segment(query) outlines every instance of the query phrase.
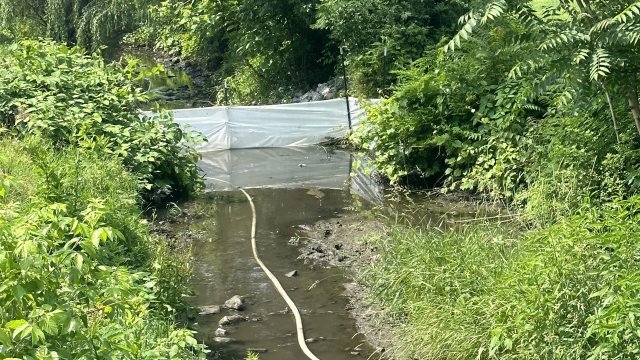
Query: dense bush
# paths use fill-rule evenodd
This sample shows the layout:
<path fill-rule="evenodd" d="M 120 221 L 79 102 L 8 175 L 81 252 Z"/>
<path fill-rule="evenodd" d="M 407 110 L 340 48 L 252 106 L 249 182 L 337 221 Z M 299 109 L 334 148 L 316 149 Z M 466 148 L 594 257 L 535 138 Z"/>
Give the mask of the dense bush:
<path fill-rule="evenodd" d="M 493 225 L 476 225 L 445 231 L 433 229 L 422 232 L 397 226 L 380 244 L 381 258 L 370 267 L 364 278 L 366 284 L 372 287 L 374 298 L 400 322 L 394 329 L 399 342 L 396 350 L 400 358 L 479 359 L 605 359 L 636 358 L 640 350 L 640 327 L 637 322 L 640 306 L 638 302 L 640 267 L 637 260 L 640 255 L 640 197 L 634 197 L 628 200 L 612 202 L 599 209 L 585 203 L 577 215 L 569 217 L 546 229 L 530 231 L 520 236 L 513 230 L 508 232 Z"/>
<path fill-rule="evenodd" d="M 328 56 L 338 57 L 337 48 L 342 47 L 346 48 L 346 61 L 353 92 L 359 96 L 378 97 L 395 79 L 395 71 L 421 57 L 444 37 L 452 36 L 457 18 L 464 12 L 467 6 L 464 1 L 420 0 L 403 0 L 399 1 L 381 0 L 321 0 L 318 6 L 315 27 L 329 31 Z M 387 57 L 383 56 L 385 47 L 387 48 Z"/>
<path fill-rule="evenodd" d="M 518 60 L 520 53 L 516 51 L 499 51 L 513 37 L 520 36 L 523 30 L 518 24 L 505 21 L 502 31 L 479 36 L 466 49 L 454 54 L 446 54 L 440 50 L 433 50 L 401 72 L 392 96 L 368 112 L 368 119 L 353 137 L 356 143 L 372 151 L 377 167 L 394 182 L 407 174 L 414 173 L 433 178 L 437 185 L 491 193 L 496 196 L 511 194 L 517 189 L 522 181 L 517 175 L 522 169 L 521 149 L 527 143 L 523 137 L 527 121 L 537 112 L 525 92 L 534 85 L 525 81 L 518 83 L 508 78 L 507 72 Z"/>
<path fill-rule="evenodd" d="M 141 89 L 134 86 L 131 74 L 115 65 L 107 65 L 98 56 L 86 56 L 77 48 L 69 48 L 49 42 L 26 41 L 11 47 L 10 56 L 0 59 L 0 125 L 10 129 L 15 136 L 35 135 L 51 141 L 57 146 L 71 146 L 102 151 L 108 156 L 114 156 L 120 159 L 126 168 L 137 176 L 139 185 L 145 189 L 147 198 L 170 194 L 188 194 L 199 190 L 204 182 L 199 178 L 197 169 L 198 153 L 190 146 L 201 140 L 199 134 L 181 128 L 164 111 L 152 117 L 140 115 L 137 105 L 147 100 Z"/>
<path fill-rule="evenodd" d="M 171 320 L 185 292 L 184 281 L 188 271 L 183 255 L 170 250 L 165 241 L 151 236 L 137 206 L 138 186 L 136 177 L 124 170 L 116 158 L 105 158 L 102 154 L 86 149 L 53 150 L 46 140 L 28 136 L 20 140 L 0 140 L 0 300 L 3 305 L 0 311 L 0 358 L 58 359 L 103 358 L 178 359 L 197 358 L 202 352 L 191 331 L 178 329 Z"/>
<path fill-rule="evenodd" d="M 560 20 L 550 11 L 540 11 L 540 18 L 528 7 L 499 1 L 487 7 L 482 15 L 472 12 L 460 20 L 467 23 L 457 36 L 443 48 L 433 50 L 401 71 L 392 96 L 369 111 L 369 118 L 353 138 L 357 144 L 371 151 L 378 168 L 394 182 L 413 174 L 429 177 L 434 185 L 444 185 L 445 189 L 472 191 L 525 206 L 531 218 L 544 222 L 553 220 L 577 207 L 584 197 L 605 202 L 614 196 L 636 192 L 640 143 L 623 94 L 630 88 L 615 74 L 603 81 L 609 71 L 627 71 L 620 68 L 599 69 L 607 64 L 595 63 L 587 70 L 575 48 L 559 46 L 566 41 L 554 34 L 570 29 L 585 30 L 578 16 L 570 11 Z M 598 8 L 604 17 L 613 15 L 599 3 Z M 492 28 L 474 28 L 476 24 L 492 22 Z M 512 16 L 501 16 L 509 8 Z"/>
<path fill-rule="evenodd" d="M 104 46 L 113 46 L 117 44 L 122 36 L 128 32 L 136 29 L 145 18 L 147 5 L 158 1 L 156 0 L 95 0 L 91 1 L 81 0 L 0 0 L 0 43 L 6 35 L 8 40 L 17 41 L 21 39 L 45 37 L 69 44 L 76 44 L 88 50 L 95 51 Z"/>
<path fill-rule="evenodd" d="M 225 78 L 232 86 L 232 99 L 235 103 L 248 104 L 276 103 L 293 96 L 296 91 L 305 91 L 330 77 L 334 58 L 323 61 L 322 52 L 327 41 L 327 32 L 310 28 L 315 19 L 317 0 L 294 1 L 290 0 L 246 0 L 227 2 L 208 0 L 199 0 L 188 2 L 163 2 L 149 9 L 151 22 L 127 39 L 130 43 L 148 43 L 169 53 L 189 59 L 212 72 L 217 90 L 221 90 Z M 223 100 L 220 94 L 218 101 Z"/>

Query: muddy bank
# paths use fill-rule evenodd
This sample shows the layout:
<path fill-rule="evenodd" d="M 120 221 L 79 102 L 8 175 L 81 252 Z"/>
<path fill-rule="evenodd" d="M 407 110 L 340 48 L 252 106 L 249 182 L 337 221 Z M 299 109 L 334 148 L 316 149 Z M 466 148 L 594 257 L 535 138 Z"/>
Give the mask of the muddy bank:
<path fill-rule="evenodd" d="M 344 294 L 349 300 L 348 310 L 351 317 L 355 319 L 358 332 L 362 333 L 375 350 L 373 358 L 396 359 L 394 344 L 398 343 L 394 338 L 394 333 L 403 325 L 372 299 L 376 296 L 359 279 L 367 268 L 377 261 L 379 257 L 378 240 L 388 235 L 391 224 L 400 224 L 423 229 L 445 229 L 472 222 L 485 217 L 510 217 L 501 213 L 505 211 L 495 204 L 481 203 L 473 199 L 456 196 L 453 201 L 446 196 L 436 193 L 425 193 L 417 196 L 408 197 L 396 195 L 391 197 L 385 205 L 369 211 L 349 212 L 328 220 L 319 221 L 315 223 L 297 225 L 297 236 L 301 245 L 299 258 L 310 268 L 323 267 L 340 267 L 345 269 L 350 282 L 344 284 Z"/>
<path fill-rule="evenodd" d="M 343 284 L 344 288 L 343 294 L 349 301 L 346 309 L 355 321 L 358 332 L 363 334 L 367 340 L 375 350 L 371 358 L 392 358 L 393 341 L 392 332 L 393 328 L 383 309 L 370 301 L 371 295 L 366 287 L 357 280 L 360 273 L 378 257 L 378 249 L 373 238 L 385 235 L 387 228 L 386 221 L 375 217 L 370 212 L 367 216 L 360 213 L 349 213 L 339 217 L 311 224 L 305 224 L 297 226 L 298 231 L 297 235 L 301 242 L 299 259 L 311 268 L 320 267 L 341 267 L 346 268 L 349 282 Z"/>

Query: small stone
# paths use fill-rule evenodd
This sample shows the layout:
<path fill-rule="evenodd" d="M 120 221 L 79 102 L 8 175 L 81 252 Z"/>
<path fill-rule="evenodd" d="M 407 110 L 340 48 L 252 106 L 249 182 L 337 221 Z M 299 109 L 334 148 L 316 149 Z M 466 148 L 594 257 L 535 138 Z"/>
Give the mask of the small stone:
<path fill-rule="evenodd" d="M 305 339 L 305 342 L 308 343 L 313 343 L 317 342 L 321 340 L 324 340 L 324 337 L 319 337 L 315 338 L 311 338 Z"/>
<path fill-rule="evenodd" d="M 341 243 L 337 243 L 339 244 L 335 244 L 334 247 L 337 250 L 341 250 L 343 248 L 343 244 Z"/>
<path fill-rule="evenodd" d="M 226 337 L 216 337 L 212 340 L 215 342 L 220 343 L 228 343 L 233 341 L 233 339 Z"/>
<path fill-rule="evenodd" d="M 236 324 L 240 322 L 246 321 L 248 320 L 244 317 L 239 315 L 233 315 L 229 316 L 226 316 L 221 319 L 218 324 L 220 326 Z"/>
<path fill-rule="evenodd" d="M 352 351 L 351 353 L 350 351 L 350 354 L 356 356 L 360 355 L 360 352 L 356 351 Z"/>
<path fill-rule="evenodd" d="M 299 166 L 297 167 L 306 167 L 307 165 L 302 163 L 297 165 Z"/>
<path fill-rule="evenodd" d="M 199 307 L 199 311 L 200 309 L 199 315 L 208 315 L 217 314 L 221 311 L 220 306 L 216 305 L 211 305 L 209 306 L 205 306 Z"/>
<path fill-rule="evenodd" d="M 324 232 L 324 237 L 326 238 L 332 235 L 332 230 L 330 229 L 325 229 Z"/>
<path fill-rule="evenodd" d="M 298 275 L 298 271 L 296 270 L 292 270 L 294 271 L 291 271 L 285 274 L 285 276 L 290 278 L 293 277 L 297 276 Z"/>
<path fill-rule="evenodd" d="M 239 295 L 235 295 L 224 303 L 224 307 L 228 309 L 239 311 L 243 310 L 245 306 L 244 301 Z"/>
<path fill-rule="evenodd" d="M 224 329 L 223 328 L 219 328 L 215 330 L 214 335 L 217 337 L 222 337 L 226 336 L 228 332 Z"/>

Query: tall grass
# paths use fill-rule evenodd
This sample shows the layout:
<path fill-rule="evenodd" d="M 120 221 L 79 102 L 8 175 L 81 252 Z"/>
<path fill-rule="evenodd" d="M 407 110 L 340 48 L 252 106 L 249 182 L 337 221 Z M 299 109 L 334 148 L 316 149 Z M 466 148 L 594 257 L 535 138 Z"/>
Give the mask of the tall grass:
<path fill-rule="evenodd" d="M 478 226 L 471 226 L 448 231 L 429 228 L 421 232 L 411 228 L 399 226 L 393 228 L 388 238 L 383 239 L 379 245 L 383 256 L 364 273 L 364 280 L 372 288 L 372 294 L 400 325 L 395 333 L 401 345 L 397 350 L 401 358 L 442 359 L 461 359 L 477 353 L 490 339 L 491 319 L 489 315 L 491 306 L 489 294 L 495 287 L 495 283 L 517 245 L 513 235 L 496 226 L 486 224 Z"/>
<path fill-rule="evenodd" d="M 521 234 L 500 226 L 481 224 L 443 231 L 434 230 L 422 232 L 399 226 L 392 230 L 389 237 L 380 240 L 381 256 L 363 275 L 364 282 L 371 287 L 373 297 L 390 312 L 398 325 L 393 329 L 398 345 L 395 353 L 402 359 L 630 359 L 640 357 L 640 329 L 636 320 L 640 315 L 640 214 L 640 196 L 630 200 L 613 202 L 598 208 L 585 206 L 576 214 L 542 230 L 522 230 Z"/>

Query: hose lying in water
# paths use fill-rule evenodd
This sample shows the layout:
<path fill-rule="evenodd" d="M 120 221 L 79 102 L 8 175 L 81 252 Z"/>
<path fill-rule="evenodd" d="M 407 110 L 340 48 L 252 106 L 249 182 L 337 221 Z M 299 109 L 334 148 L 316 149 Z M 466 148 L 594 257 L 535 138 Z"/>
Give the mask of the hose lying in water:
<path fill-rule="evenodd" d="M 304 331 L 302 320 L 299 310 L 275 276 L 266 266 L 261 260 L 257 252 L 256 239 L 257 218 L 256 209 L 252 198 L 244 189 L 237 187 L 246 197 L 249 201 L 251 207 L 253 219 L 252 218 L 251 240 L 253 255 L 256 261 L 262 269 L 264 273 L 268 276 L 278 292 L 285 301 L 291 310 L 295 318 L 298 342 L 301 349 L 308 358 L 312 360 L 319 360 L 310 350 L 305 342 Z M 207 177 L 207 179 L 225 183 L 235 187 L 235 185 L 223 180 L 215 178 Z"/>

